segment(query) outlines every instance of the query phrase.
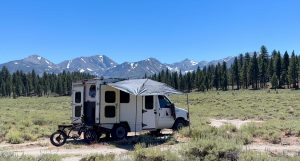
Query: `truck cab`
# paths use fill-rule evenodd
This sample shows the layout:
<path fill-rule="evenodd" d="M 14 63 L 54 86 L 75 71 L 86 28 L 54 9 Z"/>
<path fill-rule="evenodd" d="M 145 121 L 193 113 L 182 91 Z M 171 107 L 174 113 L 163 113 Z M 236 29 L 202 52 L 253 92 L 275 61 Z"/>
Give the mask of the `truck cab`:
<path fill-rule="evenodd" d="M 146 96 L 145 99 L 145 104 L 143 114 L 143 122 L 144 126 L 143 129 L 155 130 L 162 129 L 174 129 L 178 130 L 178 125 L 175 125 L 175 122 L 179 123 L 179 126 L 183 126 L 188 124 L 188 112 L 185 110 L 181 108 L 176 107 L 169 99 L 167 96 L 162 95 L 159 95 L 155 96 Z M 152 103 L 152 99 L 154 99 L 154 103 L 155 105 L 153 109 L 151 105 Z"/>

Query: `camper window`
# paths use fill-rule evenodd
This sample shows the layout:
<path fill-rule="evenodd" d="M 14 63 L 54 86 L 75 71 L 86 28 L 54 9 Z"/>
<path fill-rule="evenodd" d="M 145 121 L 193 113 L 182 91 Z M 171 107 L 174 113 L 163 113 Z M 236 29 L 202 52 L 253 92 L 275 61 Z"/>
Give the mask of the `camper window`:
<path fill-rule="evenodd" d="M 153 109 L 153 96 L 145 96 L 145 109 Z"/>
<path fill-rule="evenodd" d="M 171 102 L 164 96 L 160 95 L 161 96 L 158 96 L 161 109 L 162 108 L 170 108 L 171 104 Z"/>
<path fill-rule="evenodd" d="M 80 117 L 81 115 L 81 106 L 75 106 L 75 117 Z"/>
<path fill-rule="evenodd" d="M 115 106 L 105 106 L 105 117 L 110 118 L 116 117 L 115 116 Z"/>
<path fill-rule="evenodd" d="M 129 103 L 130 101 L 130 94 L 126 92 L 122 91 L 120 91 L 120 103 Z"/>
<path fill-rule="evenodd" d="M 95 98 L 96 94 L 96 86 L 95 85 L 91 85 L 89 89 L 89 96 L 93 98 Z"/>
<path fill-rule="evenodd" d="M 106 91 L 105 94 L 105 102 L 108 103 L 115 103 L 116 97 L 116 95 L 114 91 Z"/>
<path fill-rule="evenodd" d="M 75 95 L 75 103 L 81 103 L 81 92 L 76 92 Z"/>

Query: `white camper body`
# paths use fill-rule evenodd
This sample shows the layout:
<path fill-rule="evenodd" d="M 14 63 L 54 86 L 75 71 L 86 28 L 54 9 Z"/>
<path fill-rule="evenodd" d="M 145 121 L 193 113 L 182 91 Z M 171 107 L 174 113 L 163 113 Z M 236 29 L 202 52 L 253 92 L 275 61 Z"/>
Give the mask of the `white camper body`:
<path fill-rule="evenodd" d="M 184 126 L 188 124 L 188 112 L 183 109 L 175 107 L 169 100 L 167 96 L 163 95 L 134 95 L 109 85 L 109 83 L 119 82 L 118 80 L 110 79 L 106 80 L 97 79 L 93 80 L 89 80 L 75 83 L 72 84 L 72 120 L 76 123 L 81 123 L 82 119 L 79 119 L 83 116 L 85 124 L 89 126 L 96 126 L 107 131 L 112 133 L 118 131 L 117 127 L 121 125 L 126 128 L 126 132 L 137 132 L 144 130 L 154 131 L 162 129 L 168 129 L 180 128 L 176 126 Z M 177 125 L 178 122 L 182 124 Z"/>

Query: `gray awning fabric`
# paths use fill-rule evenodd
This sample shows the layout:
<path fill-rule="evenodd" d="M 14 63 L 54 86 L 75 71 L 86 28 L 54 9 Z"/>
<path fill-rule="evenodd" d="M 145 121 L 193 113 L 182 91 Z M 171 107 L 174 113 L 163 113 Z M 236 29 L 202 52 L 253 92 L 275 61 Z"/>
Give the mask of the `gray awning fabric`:
<path fill-rule="evenodd" d="M 182 94 L 181 92 L 167 85 L 166 84 L 151 80 L 152 79 L 133 79 L 129 80 L 126 80 L 114 83 L 109 83 L 108 85 L 133 95 L 141 96 L 154 95 L 163 95 L 178 94 Z"/>

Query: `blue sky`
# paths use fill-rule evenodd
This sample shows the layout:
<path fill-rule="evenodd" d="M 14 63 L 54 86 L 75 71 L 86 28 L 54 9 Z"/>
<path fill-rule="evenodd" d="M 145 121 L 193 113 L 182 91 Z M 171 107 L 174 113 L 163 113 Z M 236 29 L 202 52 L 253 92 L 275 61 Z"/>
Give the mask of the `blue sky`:
<path fill-rule="evenodd" d="M 126 61 L 138 61 L 152 56 L 163 62 L 169 63 L 179 61 L 188 58 L 198 60 L 211 60 L 218 59 L 228 56 L 234 56 L 247 51 L 259 50 L 260 46 L 264 44 L 270 50 L 276 49 L 300 52 L 300 1 L 296 0 L 190 0 L 92 0 L 85 1 L 80 0 L 18 0 L 0 0 L 0 63 L 16 59 L 20 59 L 33 54 L 37 54 L 45 57 L 56 63 L 79 56 L 87 56 L 99 54 L 105 54 L 119 63 Z"/>

